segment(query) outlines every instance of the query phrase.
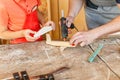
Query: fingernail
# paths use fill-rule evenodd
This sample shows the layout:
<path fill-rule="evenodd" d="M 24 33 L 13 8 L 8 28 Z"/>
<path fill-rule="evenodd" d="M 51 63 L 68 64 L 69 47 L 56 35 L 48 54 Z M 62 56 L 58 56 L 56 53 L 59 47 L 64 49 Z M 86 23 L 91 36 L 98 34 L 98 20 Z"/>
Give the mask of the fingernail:
<path fill-rule="evenodd" d="M 73 46 L 75 46 L 75 44 L 70 44 Z"/>

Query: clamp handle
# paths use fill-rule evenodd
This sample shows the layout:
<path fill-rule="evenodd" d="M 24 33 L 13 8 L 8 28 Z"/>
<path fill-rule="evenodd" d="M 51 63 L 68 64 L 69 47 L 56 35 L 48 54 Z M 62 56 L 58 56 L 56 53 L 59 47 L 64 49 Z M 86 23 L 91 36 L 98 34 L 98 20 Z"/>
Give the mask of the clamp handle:
<path fill-rule="evenodd" d="M 26 71 L 22 71 L 21 73 L 20 71 L 22 78 L 22 80 L 30 80 L 30 79 Z"/>
<path fill-rule="evenodd" d="M 15 80 L 21 80 L 20 77 L 19 73 L 17 72 L 12 74 L 14 75 L 13 76 Z"/>

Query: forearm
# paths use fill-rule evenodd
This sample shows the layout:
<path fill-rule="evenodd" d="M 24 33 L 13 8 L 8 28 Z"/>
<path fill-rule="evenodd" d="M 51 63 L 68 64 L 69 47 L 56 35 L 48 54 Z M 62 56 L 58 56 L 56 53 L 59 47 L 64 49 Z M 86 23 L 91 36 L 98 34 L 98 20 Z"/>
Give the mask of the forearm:
<path fill-rule="evenodd" d="M 83 4 L 83 0 L 69 0 L 69 7 L 68 16 L 72 16 L 73 17 L 77 16 L 77 15 L 81 9 Z"/>
<path fill-rule="evenodd" d="M 38 18 L 41 25 L 44 25 L 46 23 L 44 18 L 42 14 L 39 10 L 40 9 L 37 10 L 38 14 Z"/>
<path fill-rule="evenodd" d="M 112 33 L 119 31 L 120 31 L 120 16 L 117 17 L 111 21 L 106 24 L 103 25 L 99 27 L 92 30 L 91 31 L 96 34 L 97 38 L 98 37 Z"/>
<path fill-rule="evenodd" d="M 20 30 L 22 31 L 14 31 L 16 32 L 10 31 L 6 31 L 0 32 L 0 38 L 2 39 L 6 39 L 6 40 L 19 38 L 24 37 L 24 33 L 23 35 L 24 31 L 25 30 Z"/>

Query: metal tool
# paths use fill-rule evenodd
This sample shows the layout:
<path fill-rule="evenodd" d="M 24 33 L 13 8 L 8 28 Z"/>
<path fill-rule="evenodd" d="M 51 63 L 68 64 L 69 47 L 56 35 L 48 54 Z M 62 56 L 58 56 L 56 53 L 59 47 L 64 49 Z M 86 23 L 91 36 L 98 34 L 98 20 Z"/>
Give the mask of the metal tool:
<path fill-rule="evenodd" d="M 30 79 L 26 71 L 22 71 L 21 73 L 20 71 L 22 78 L 22 80 L 30 80 Z"/>
<path fill-rule="evenodd" d="M 38 80 L 55 80 L 53 74 L 47 74 L 43 75 L 40 75 L 40 79 Z"/>
<path fill-rule="evenodd" d="M 20 74 L 21 74 L 20 77 L 18 72 L 14 73 L 13 72 L 13 77 L 11 77 L 3 79 L 1 80 L 55 80 L 54 74 L 60 74 L 61 72 L 71 69 L 68 67 L 61 67 L 53 71 L 46 74 L 39 75 L 35 76 L 30 76 L 30 78 L 26 71 L 21 71 Z"/>
<path fill-rule="evenodd" d="M 64 41 L 67 39 L 68 35 L 68 29 L 73 29 L 75 28 L 78 32 L 78 30 L 73 23 L 71 24 L 70 28 L 67 28 L 69 27 L 65 24 L 67 23 L 65 16 L 64 18 L 64 11 L 62 9 L 61 13 L 62 11 L 62 16 L 60 20 L 61 24 L 61 31 L 62 37 Z"/>
<path fill-rule="evenodd" d="M 13 73 L 14 80 L 21 80 L 20 77 L 19 73 L 17 72 L 15 73 Z"/>

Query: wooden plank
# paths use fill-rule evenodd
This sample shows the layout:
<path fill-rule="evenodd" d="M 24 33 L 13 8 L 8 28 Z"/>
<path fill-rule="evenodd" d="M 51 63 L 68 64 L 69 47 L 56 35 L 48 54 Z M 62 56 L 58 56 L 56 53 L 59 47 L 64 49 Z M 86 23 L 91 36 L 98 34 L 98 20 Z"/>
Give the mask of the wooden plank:
<path fill-rule="evenodd" d="M 68 42 L 70 41 L 53 41 L 48 33 L 47 35 L 46 33 L 46 44 L 47 44 L 60 47 L 76 47 Z"/>
<path fill-rule="evenodd" d="M 91 51 L 88 46 L 82 47 L 76 46 L 78 47 L 72 48 L 67 48 L 62 52 L 60 52 L 60 48 L 58 47 L 47 45 L 44 41 L 42 42 L 28 43 L 13 45 L 0 45 L 0 79 L 11 77 L 13 72 L 18 72 L 26 70 L 30 76 L 34 76 L 42 74 L 45 74 L 57 70 L 55 69 L 59 69 L 61 67 L 67 67 L 71 69 L 62 72 L 56 73 L 54 74 L 55 78 L 55 80 L 64 80 L 68 79 L 69 80 L 117 80 L 116 76 L 110 74 L 112 74 L 110 71 L 99 59 L 92 63 L 90 63 L 87 61 L 89 56 L 90 56 Z M 114 70 L 119 73 L 120 73 L 119 70 L 120 65 L 118 65 L 119 59 L 115 59 L 118 51 L 118 48 L 116 48 L 112 49 L 112 45 L 110 48 L 106 47 L 105 49 L 110 49 L 111 55 L 108 56 L 109 53 L 105 52 L 105 54 L 100 54 L 107 60 L 111 59 L 111 57 L 114 57 L 110 61 L 111 67 L 114 63 Z M 116 51 L 114 54 L 112 53 L 115 51 Z M 110 45 L 112 44 L 107 44 Z M 103 42 L 102 40 L 101 42 Z"/>

